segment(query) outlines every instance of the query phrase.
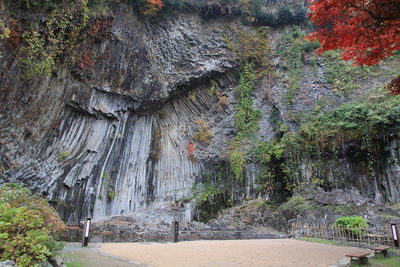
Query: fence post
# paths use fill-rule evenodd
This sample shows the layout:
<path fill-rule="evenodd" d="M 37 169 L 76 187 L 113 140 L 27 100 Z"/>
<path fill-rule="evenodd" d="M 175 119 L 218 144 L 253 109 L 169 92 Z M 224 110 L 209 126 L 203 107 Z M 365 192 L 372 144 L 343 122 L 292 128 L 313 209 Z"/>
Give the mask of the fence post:
<path fill-rule="evenodd" d="M 321 239 L 321 225 L 319 224 L 317 228 L 318 230 L 317 229 L 318 238 Z"/>
<path fill-rule="evenodd" d="M 357 227 L 359 228 L 355 228 L 357 229 L 353 232 L 356 232 L 354 233 L 356 238 L 355 237 L 355 242 L 358 243 L 359 243 L 360 236 L 359 235 L 359 229 L 361 228 Z"/>
<path fill-rule="evenodd" d="M 332 225 L 330 228 L 332 239 L 332 240 L 336 240 L 336 234 L 334 230 L 334 228 Z"/>
<path fill-rule="evenodd" d="M 177 221 L 173 221 L 172 224 L 172 238 L 173 236 L 172 241 L 173 243 L 177 243 L 178 242 L 179 228 L 179 222 Z"/>
<path fill-rule="evenodd" d="M 391 225 L 388 225 L 386 230 L 387 237 L 387 241 L 386 245 L 389 246 L 391 246 L 392 242 L 391 233 Z"/>
<path fill-rule="evenodd" d="M 343 241 L 344 241 L 343 228 L 343 226 L 339 225 L 340 240 Z"/>
<path fill-rule="evenodd" d="M 346 228 L 347 235 L 348 234 L 350 237 L 351 243 L 355 243 L 354 232 L 348 225 Z"/>
<path fill-rule="evenodd" d="M 291 226 L 292 226 L 291 233 L 291 235 L 294 239 L 294 230 L 295 232 L 294 227 L 295 229 L 295 225 L 293 222 Z"/>
<path fill-rule="evenodd" d="M 395 247 L 399 247 L 398 233 L 397 224 L 393 223 L 391 225 L 391 229 L 394 245 Z"/>
<path fill-rule="evenodd" d="M 91 218 L 88 217 L 84 223 L 84 226 L 82 240 L 82 247 L 86 247 L 88 244 L 89 238 L 89 234 L 90 228 Z"/>

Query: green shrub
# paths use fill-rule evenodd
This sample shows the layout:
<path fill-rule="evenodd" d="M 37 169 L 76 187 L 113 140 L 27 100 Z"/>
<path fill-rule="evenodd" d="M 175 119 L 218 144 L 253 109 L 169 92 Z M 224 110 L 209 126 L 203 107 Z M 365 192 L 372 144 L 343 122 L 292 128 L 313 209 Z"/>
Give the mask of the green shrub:
<path fill-rule="evenodd" d="M 3 21 L 0 21 L 0 40 L 6 39 L 9 38 L 10 32 L 11 32 L 9 28 L 6 27 Z"/>
<path fill-rule="evenodd" d="M 304 22 L 305 20 L 306 22 L 307 12 L 307 7 L 302 6 L 298 5 L 300 6 L 294 6 L 294 14 L 292 22 L 294 24 L 299 24 Z"/>
<path fill-rule="evenodd" d="M 67 151 L 59 151 L 56 156 L 57 161 L 60 162 L 70 157 L 71 157 L 72 153 L 71 155 L 71 152 Z"/>
<path fill-rule="evenodd" d="M 266 13 L 262 13 L 257 16 L 257 24 L 267 26 L 271 26 L 275 25 L 277 20 L 276 15 L 270 12 L 264 12 Z"/>
<path fill-rule="evenodd" d="M 107 196 L 109 200 L 112 200 L 115 196 L 115 192 L 113 188 L 112 187 L 108 187 L 110 188 L 107 188 Z"/>
<path fill-rule="evenodd" d="M 243 180 L 244 166 L 245 161 L 243 152 L 241 151 L 235 150 L 231 152 L 230 157 L 231 170 L 235 179 L 239 180 Z"/>
<path fill-rule="evenodd" d="M 36 266 L 50 257 L 57 254 L 63 248 L 62 243 L 56 241 L 56 239 L 64 230 L 64 225 L 55 211 L 46 201 L 35 195 L 32 195 L 29 189 L 19 184 L 5 184 L 0 187 L 0 260 L 11 260 L 17 263 L 18 266 Z"/>
<path fill-rule="evenodd" d="M 186 201 L 194 200 L 196 204 L 196 207 L 198 219 L 202 222 L 206 222 L 217 217 L 219 211 L 224 208 L 231 206 L 231 202 L 229 198 L 229 194 L 227 194 L 227 190 L 225 186 L 221 183 L 218 177 L 216 182 L 211 182 L 211 174 L 205 174 L 202 178 L 206 180 L 202 184 L 194 185 L 192 188 L 192 193 L 193 195 L 191 199 Z M 180 201 L 185 201 L 184 199 Z"/>
<path fill-rule="evenodd" d="M 334 227 L 345 228 L 346 235 L 347 234 L 353 236 L 359 236 L 364 233 L 367 227 L 367 223 L 366 222 L 362 217 L 358 216 L 344 216 L 346 217 L 341 217 L 336 220 L 333 225 Z"/>
<path fill-rule="evenodd" d="M 332 91 L 335 92 L 339 91 L 348 94 L 359 86 L 358 83 L 359 79 L 368 74 L 368 67 L 359 67 L 353 66 L 351 62 L 343 60 L 340 56 L 340 51 L 332 50 L 326 52 L 323 54 L 325 69 L 325 75 L 326 81 L 332 85 L 333 87 Z"/>
<path fill-rule="evenodd" d="M 333 110 L 309 119 L 300 125 L 297 132 L 286 132 L 279 141 L 284 147 L 283 157 L 285 168 L 285 173 L 288 180 L 294 183 L 299 179 L 300 163 L 302 158 L 323 159 L 336 159 L 344 157 L 357 157 L 358 160 L 362 159 L 362 163 L 365 171 L 372 177 L 379 169 L 379 158 L 386 153 L 383 149 L 385 141 L 393 137 L 398 138 L 400 119 L 400 96 L 390 96 L 387 91 L 378 90 L 358 101 L 344 104 Z M 357 153 L 356 155 L 346 149 L 348 144 L 355 145 Z M 319 166 L 315 166 L 317 170 Z"/>
<path fill-rule="evenodd" d="M 245 66 L 245 71 L 258 72 L 261 74 L 265 74 L 270 68 L 270 60 L 269 56 L 270 52 L 269 33 L 268 27 L 259 27 L 254 34 L 249 32 L 243 31 L 239 31 L 239 41 L 240 45 L 237 50 L 237 53 L 241 64 L 246 65 L 252 64 L 252 70 L 247 66 Z"/>
<path fill-rule="evenodd" d="M 283 154 L 283 150 L 284 148 L 282 144 L 275 142 L 268 141 L 264 142 L 260 142 L 256 144 L 253 150 L 253 152 L 259 160 L 261 164 L 266 164 L 270 163 L 273 159 L 279 160 Z"/>
<path fill-rule="evenodd" d="M 280 5 L 277 12 L 277 19 L 281 25 L 286 25 L 290 24 L 294 15 L 290 7 L 286 5 Z"/>

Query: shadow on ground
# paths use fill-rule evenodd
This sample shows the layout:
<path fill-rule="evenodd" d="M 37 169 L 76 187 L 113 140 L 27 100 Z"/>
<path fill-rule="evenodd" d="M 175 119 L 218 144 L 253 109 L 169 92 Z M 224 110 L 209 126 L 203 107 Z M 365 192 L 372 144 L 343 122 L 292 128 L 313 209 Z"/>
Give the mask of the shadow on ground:
<path fill-rule="evenodd" d="M 118 257 L 109 256 L 102 254 L 97 251 L 97 247 L 101 244 L 91 244 L 87 247 L 83 248 L 80 243 L 66 243 L 65 247 L 62 253 L 62 257 L 67 267 L 97 267 L 101 266 L 124 267 L 148 267 L 148 265 L 137 264 L 133 262 L 116 258 Z"/>

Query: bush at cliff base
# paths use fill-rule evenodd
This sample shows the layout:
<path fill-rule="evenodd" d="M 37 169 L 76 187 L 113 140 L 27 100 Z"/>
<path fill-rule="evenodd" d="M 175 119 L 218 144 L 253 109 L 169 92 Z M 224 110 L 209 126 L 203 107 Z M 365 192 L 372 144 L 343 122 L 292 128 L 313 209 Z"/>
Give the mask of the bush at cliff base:
<path fill-rule="evenodd" d="M 336 220 L 333 225 L 333 226 L 341 228 L 343 228 L 347 234 L 347 235 L 355 237 L 362 235 L 366 232 L 367 224 L 366 222 L 362 217 L 358 216 L 344 216 L 346 217 L 341 217 Z"/>
<path fill-rule="evenodd" d="M 57 240 L 64 231 L 64 225 L 56 212 L 45 200 L 38 196 L 31 193 L 29 189 L 19 184 L 3 184 L 0 188 L 0 261 L 11 260 L 16 262 L 19 267 L 29 266 L 35 266 L 51 257 L 56 255 L 61 251 L 63 244 Z"/>

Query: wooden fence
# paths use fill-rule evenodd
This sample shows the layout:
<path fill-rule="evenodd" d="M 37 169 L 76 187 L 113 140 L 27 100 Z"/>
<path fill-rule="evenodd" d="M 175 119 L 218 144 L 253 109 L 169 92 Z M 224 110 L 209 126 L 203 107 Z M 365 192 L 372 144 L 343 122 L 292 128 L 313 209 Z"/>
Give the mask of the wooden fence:
<path fill-rule="evenodd" d="M 394 246 L 390 225 L 386 228 L 371 229 L 359 228 L 350 228 L 338 226 L 314 225 L 307 225 L 295 223 L 292 226 L 292 236 L 296 238 L 301 238 L 301 237 L 321 239 L 334 241 L 355 243 L 367 245 L 371 246 L 382 245 L 386 245 L 392 247 Z"/>

